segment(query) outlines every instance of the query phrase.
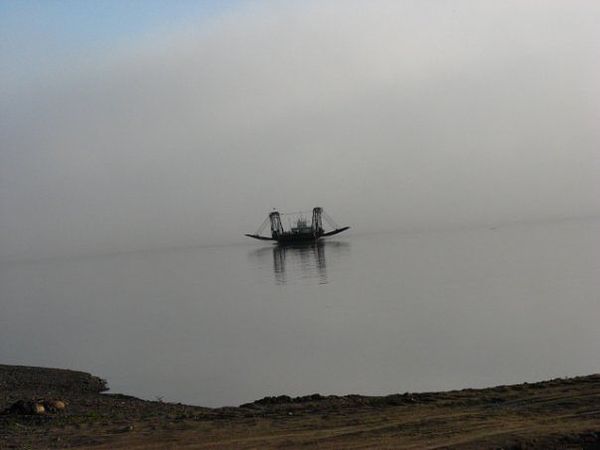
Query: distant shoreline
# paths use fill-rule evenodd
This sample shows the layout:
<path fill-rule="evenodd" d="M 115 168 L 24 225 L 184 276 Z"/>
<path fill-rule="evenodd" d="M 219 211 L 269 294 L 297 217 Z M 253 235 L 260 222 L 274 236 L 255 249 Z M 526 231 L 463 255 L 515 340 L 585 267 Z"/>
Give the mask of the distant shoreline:
<path fill-rule="evenodd" d="M 144 400 L 122 394 L 102 393 L 108 388 L 105 381 L 87 373 L 68 370 L 21 366 L 0 365 L 0 411 L 5 411 L 0 417 L 0 448 L 161 448 L 172 446 L 190 448 L 348 448 L 351 444 L 363 448 L 418 448 L 422 446 L 466 449 L 487 448 L 536 449 L 569 448 L 600 449 L 600 374 L 482 389 L 469 389 L 433 393 L 399 394 L 377 397 L 355 395 L 339 396 L 312 395 L 293 398 L 287 396 L 269 397 L 238 407 L 209 408 Z M 6 410 L 16 402 L 57 401 L 66 403 L 64 411 L 49 410 L 41 414 L 24 414 Z"/>

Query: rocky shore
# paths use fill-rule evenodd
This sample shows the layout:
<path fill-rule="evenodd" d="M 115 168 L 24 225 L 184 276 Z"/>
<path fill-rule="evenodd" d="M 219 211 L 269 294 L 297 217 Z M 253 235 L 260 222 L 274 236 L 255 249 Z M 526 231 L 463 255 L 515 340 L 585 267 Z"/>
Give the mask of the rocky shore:
<path fill-rule="evenodd" d="M 381 397 L 312 395 L 294 398 L 286 396 L 269 397 L 234 408 L 209 408 L 142 400 L 126 395 L 106 393 L 106 381 L 87 373 L 57 369 L 0 365 L 0 448 L 94 448 L 98 449 L 131 448 L 135 449 L 194 448 L 228 449 L 303 448 L 358 448 L 547 449 L 600 449 L 600 374 L 535 383 L 435 393 L 395 394 Z"/>

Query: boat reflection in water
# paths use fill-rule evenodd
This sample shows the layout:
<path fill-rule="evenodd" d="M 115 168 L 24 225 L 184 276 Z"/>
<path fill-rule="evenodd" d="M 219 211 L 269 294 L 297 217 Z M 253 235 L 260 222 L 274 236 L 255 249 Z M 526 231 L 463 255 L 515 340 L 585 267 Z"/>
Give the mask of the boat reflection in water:
<path fill-rule="evenodd" d="M 329 262 L 334 264 L 350 250 L 350 242 L 340 241 L 317 241 L 290 245 L 276 245 L 272 247 L 266 247 L 252 251 L 250 254 L 264 264 L 272 257 L 272 266 L 275 281 L 278 285 L 300 280 L 314 280 L 321 284 L 329 283 L 327 267 Z"/>

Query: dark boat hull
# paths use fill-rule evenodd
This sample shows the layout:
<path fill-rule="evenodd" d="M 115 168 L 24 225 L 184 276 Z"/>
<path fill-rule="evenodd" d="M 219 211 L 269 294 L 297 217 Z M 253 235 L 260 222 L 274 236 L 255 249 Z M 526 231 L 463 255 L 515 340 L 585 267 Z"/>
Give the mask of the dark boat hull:
<path fill-rule="evenodd" d="M 311 233 L 285 233 L 272 237 L 262 236 L 254 234 L 246 234 L 246 236 L 256 239 L 261 240 L 275 241 L 279 244 L 285 245 L 289 244 L 317 242 L 321 237 L 328 237 L 343 232 L 351 227 L 342 227 L 329 232 L 317 234 Z"/>
<path fill-rule="evenodd" d="M 281 235 L 276 238 L 276 241 L 280 244 L 290 244 L 299 243 L 314 242 L 320 239 L 322 237 L 319 235 L 315 235 L 311 233 L 299 233 L 295 234 L 291 234 Z"/>

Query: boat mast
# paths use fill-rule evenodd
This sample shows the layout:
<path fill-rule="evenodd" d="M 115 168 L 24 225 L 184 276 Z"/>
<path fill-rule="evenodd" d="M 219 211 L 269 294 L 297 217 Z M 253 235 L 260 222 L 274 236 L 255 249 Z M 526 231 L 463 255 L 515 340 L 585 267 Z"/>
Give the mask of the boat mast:
<path fill-rule="evenodd" d="M 322 214 L 323 211 L 321 207 L 316 207 L 313 209 L 312 218 L 312 224 L 311 224 L 313 235 L 316 237 L 320 236 L 323 233 Z"/>
<path fill-rule="evenodd" d="M 281 221 L 280 213 L 278 211 L 274 211 L 269 214 L 269 218 L 271 223 L 271 228 L 272 238 L 277 240 L 278 236 L 282 235 L 284 231 L 283 228 Z"/>

